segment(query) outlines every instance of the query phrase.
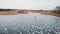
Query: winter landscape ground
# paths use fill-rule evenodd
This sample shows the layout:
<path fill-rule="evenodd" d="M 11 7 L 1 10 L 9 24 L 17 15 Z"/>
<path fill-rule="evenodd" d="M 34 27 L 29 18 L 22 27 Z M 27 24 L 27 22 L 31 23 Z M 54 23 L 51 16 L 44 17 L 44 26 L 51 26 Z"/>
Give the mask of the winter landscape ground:
<path fill-rule="evenodd" d="M 43 10 L 35 11 L 37 10 L 33 11 L 28 10 L 30 11 L 24 10 L 25 11 L 21 10 L 22 11 L 18 10 L 14 10 L 16 11 L 1 11 L 0 14 L 0 34 L 60 34 L 60 14 L 54 13 L 50 11 L 51 12 L 45 11 L 41 11 Z"/>

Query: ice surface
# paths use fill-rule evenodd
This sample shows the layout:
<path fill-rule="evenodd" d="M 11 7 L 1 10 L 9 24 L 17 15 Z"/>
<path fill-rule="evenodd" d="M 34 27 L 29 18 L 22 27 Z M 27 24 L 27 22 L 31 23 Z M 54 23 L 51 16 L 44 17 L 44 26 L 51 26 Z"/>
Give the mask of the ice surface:
<path fill-rule="evenodd" d="M 12 15 L 0 16 L 0 34 L 60 34 L 60 18 L 59 18 L 52 16 L 48 15 L 36 14 L 21 14 L 17 15 Z"/>

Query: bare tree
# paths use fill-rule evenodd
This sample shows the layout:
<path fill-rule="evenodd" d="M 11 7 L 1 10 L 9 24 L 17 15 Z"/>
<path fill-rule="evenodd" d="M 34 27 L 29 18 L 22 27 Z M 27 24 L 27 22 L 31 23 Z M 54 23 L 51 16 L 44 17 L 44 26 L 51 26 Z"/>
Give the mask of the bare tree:
<path fill-rule="evenodd" d="M 56 6 L 56 8 L 52 11 L 55 13 L 59 13 L 60 15 L 60 6 Z"/>

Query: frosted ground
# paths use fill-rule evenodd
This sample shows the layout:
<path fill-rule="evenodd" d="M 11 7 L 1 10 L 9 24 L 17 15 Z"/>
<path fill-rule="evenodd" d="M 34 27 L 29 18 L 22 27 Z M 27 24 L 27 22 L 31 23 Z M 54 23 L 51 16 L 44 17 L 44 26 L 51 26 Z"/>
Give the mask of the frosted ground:
<path fill-rule="evenodd" d="M 2 16 L 1 14 L 0 19 L 0 34 L 60 34 L 60 18 L 53 16 L 49 15 L 35 14 L 31 14 L 33 13 L 29 14 L 25 14 L 13 15 L 8 15 Z"/>

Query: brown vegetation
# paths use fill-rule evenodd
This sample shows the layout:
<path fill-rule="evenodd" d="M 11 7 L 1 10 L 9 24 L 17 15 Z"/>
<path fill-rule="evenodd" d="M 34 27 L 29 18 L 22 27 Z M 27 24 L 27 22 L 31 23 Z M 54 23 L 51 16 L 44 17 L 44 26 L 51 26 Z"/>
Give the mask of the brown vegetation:
<path fill-rule="evenodd" d="M 59 13 L 55 13 L 51 11 L 44 11 L 39 13 L 42 13 L 40 14 L 50 15 L 60 17 L 60 14 Z"/>
<path fill-rule="evenodd" d="M 18 10 L 14 9 L 16 10 L 6 11 L 0 11 L 0 15 L 11 15 L 22 14 L 29 14 L 29 12 L 34 13 L 38 13 L 47 15 L 51 15 L 55 16 L 60 17 L 60 14 L 52 12 L 51 10 Z"/>
<path fill-rule="evenodd" d="M 0 12 L 0 15 L 14 15 L 18 14 L 17 11 L 3 11 L 5 12 Z"/>

